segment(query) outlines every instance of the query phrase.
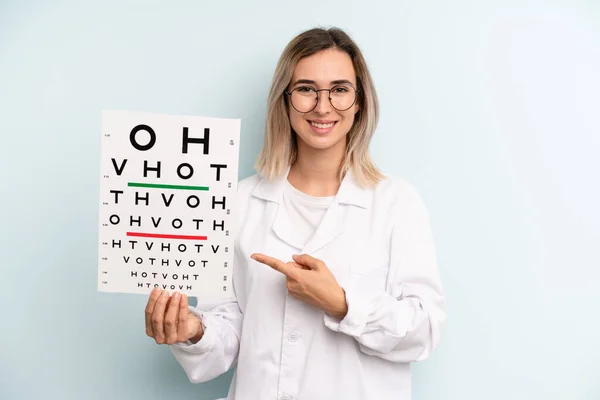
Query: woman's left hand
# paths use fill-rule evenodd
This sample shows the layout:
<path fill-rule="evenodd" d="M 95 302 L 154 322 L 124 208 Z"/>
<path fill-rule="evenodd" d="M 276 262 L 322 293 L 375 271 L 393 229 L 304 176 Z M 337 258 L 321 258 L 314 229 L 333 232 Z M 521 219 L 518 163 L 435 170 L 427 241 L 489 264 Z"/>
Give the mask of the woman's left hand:
<path fill-rule="evenodd" d="M 286 263 L 278 259 L 261 254 L 254 253 L 250 258 L 269 266 L 285 275 L 287 279 L 287 288 L 290 295 L 318 308 L 335 317 L 342 319 L 344 318 L 348 310 L 344 291 L 324 262 L 320 260 L 305 254 L 292 256 L 294 261 Z"/>

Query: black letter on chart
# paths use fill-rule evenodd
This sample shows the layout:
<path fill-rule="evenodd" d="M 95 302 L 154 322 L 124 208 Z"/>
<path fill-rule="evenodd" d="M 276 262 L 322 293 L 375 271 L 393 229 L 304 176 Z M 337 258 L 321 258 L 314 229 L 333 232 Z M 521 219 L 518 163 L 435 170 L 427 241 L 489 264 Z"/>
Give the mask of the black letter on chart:
<path fill-rule="evenodd" d="M 195 195 L 190 195 L 187 199 L 187 204 L 190 208 L 194 208 L 198 207 L 200 203 L 200 199 Z M 194 203 L 193 205 L 192 203 L 192 199 Z"/>
<path fill-rule="evenodd" d="M 220 178 L 221 168 L 227 168 L 227 165 L 223 164 L 210 164 L 210 167 L 213 168 L 217 168 L 216 177 L 216 181 L 220 181 Z"/>
<path fill-rule="evenodd" d="M 144 160 L 144 169 L 143 173 L 144 177 L 147 177 L 149 171 L 155 171 L 157 174 L 156 178 L 160 178 L 161 168 L 161 161 L 157 161 L 157 166 L 155 167 L 149 167 L 148 165 L 148 161 L 146 160 Z"/>
<path fill-rule="evenodd" d="M 136 204 L 137 206 L 140 201 L 144 201 L 146 206 L 150 205 L 149 204 L 149 194 L 150 193 L 146 192 L 146 196 L 141 196 L 140 197 L 139 192 L 136 191 L 135 194 L 135 206 Z"/>
<path fill-rule="evenodd" d="M 111 158 L 112 163 L 116 173 L 119 177 L 121 175 L 125 166 L 127 162 L 127 159 L 124 159 L 120 167 L 116 165 L 116 160 L 113 158 Z"/>
<path fill-rule="evenodd" d="M 177 171 L 178 176 L 182 179 L 189 179 L 193 174 L 194 173 L 193 168 L 190 164 L 186 163 L 183 163 L 178 166 Z M 189 170 L 189 172 L 187 176 L 184 176 L 181 171 L 182 167 L 187 167 Z"/>
<path fill-rule="evenodd" d="M 217 201 L 215 197 L 216 196 L 212 196 L 212 209 L 214 210 L 216 205 L 218 204 L 222 205 L 222 209 L 226 209 L 225 208 L 226 196 L 225 198 L 224 196 L 222 201 Z"/>
<path fill-rule="evenodd" d="M 188 151 L 188 143 L 201 143 L 203 146 L 203 154 L 208 155 L 209 153 L 209 140 L 210 132 L 209 128 L 204 128 L 204 137 L 200 139 L 198 138 L 189 138 L 188 127 L 183 127 L 183 136 L 182 153 L 187 155 Z"/>
<path fill-rule="evenodd" d="M 146 151 L 152 148 L 156 141 L 156 135 L 152 128 L 147 125 L 141 124 L 134 127 L 130 134 L 130 142 L 134 148 L 140 151 Z M 150 135 L 150 142 L 146 145 L 140 145 L 136 140 L 136 133 L 142 130 L 147 131 Z"/>
<path fill-rule="evenodd" d="M 222 232 L 224 229 L 224 221 L 223 221 L 219 224 L 218 225 L 216 221 L 213 221 L 213 231 L 216 231 L 218 226 L 219 227 L 220 227 Z"/>
<path fill-rule="evenodd" d="M 164 203 L 166 207 L 169 207 L 174 195 L 175 194 L 171 194 L 168 201 L 167 201 L 164 193 L 161 193 L 161 195 L 163 199 Z"/>
<path fill-rule="evenodd" d="M 119 194 L 123 194 L 124 192 L 120 190 L 110 190 L 110 193 L 114 193 L 115 195 L 115 204 L 118 204 L 118 196 Z"/>

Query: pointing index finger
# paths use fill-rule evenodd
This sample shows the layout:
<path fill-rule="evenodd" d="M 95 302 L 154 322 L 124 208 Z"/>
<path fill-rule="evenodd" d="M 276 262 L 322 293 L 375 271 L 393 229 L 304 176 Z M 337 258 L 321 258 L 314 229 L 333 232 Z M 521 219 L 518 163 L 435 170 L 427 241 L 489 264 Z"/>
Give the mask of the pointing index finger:
<path fill-rule="evenodd" d="M 296 271 L 293 270 L 290 266 L 278 259 L 261 254 L 256 253 L 251 255 L 251 258 L 258 262 L 262 263 L 269 266 L 273 269 L 279 272 L 292 279 L 294 279 Z"/>

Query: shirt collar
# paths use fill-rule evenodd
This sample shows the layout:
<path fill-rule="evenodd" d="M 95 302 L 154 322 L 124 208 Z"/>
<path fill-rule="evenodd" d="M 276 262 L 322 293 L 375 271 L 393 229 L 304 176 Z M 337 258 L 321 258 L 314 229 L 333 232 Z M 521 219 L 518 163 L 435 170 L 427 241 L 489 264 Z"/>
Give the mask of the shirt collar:
<path fill-rule="evenodd" d="M 336 199 L 338 203 L 351 205 L 365 208 L 369 208 L 369 193 L 373 189 L 361 187 L 353 175 L 350 168 L 343 179 L 337 194 Z M 284 188 L 289 172 L 290 168 L 288 167 L 283 174 L 271 180 L 262 177 L 252 193 L 256 197 L 269 201 L 280 203 L 282 198 Z"/>

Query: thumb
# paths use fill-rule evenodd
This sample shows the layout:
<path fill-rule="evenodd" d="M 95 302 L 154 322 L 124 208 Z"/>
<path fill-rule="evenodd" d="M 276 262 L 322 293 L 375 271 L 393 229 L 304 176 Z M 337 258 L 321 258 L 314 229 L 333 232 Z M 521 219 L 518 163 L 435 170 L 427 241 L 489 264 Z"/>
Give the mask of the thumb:
<path fill-rule="evenodd" d="M 303 266 L 309 267 L 310 269 L 315 270 L 319 270 L 323 268 L 324 264 L 322 261 L 307 254 L 303 254 L 301 255 L 293 255 L 292 257 L 295 262 Z"/>
<path fill-rule="evenodd" d="M 311 268 L 307 266 L 291 261 L 293 262 L 290 262 L 286 263 L 292 267 L 303 270 L 311 270 Z"/>

